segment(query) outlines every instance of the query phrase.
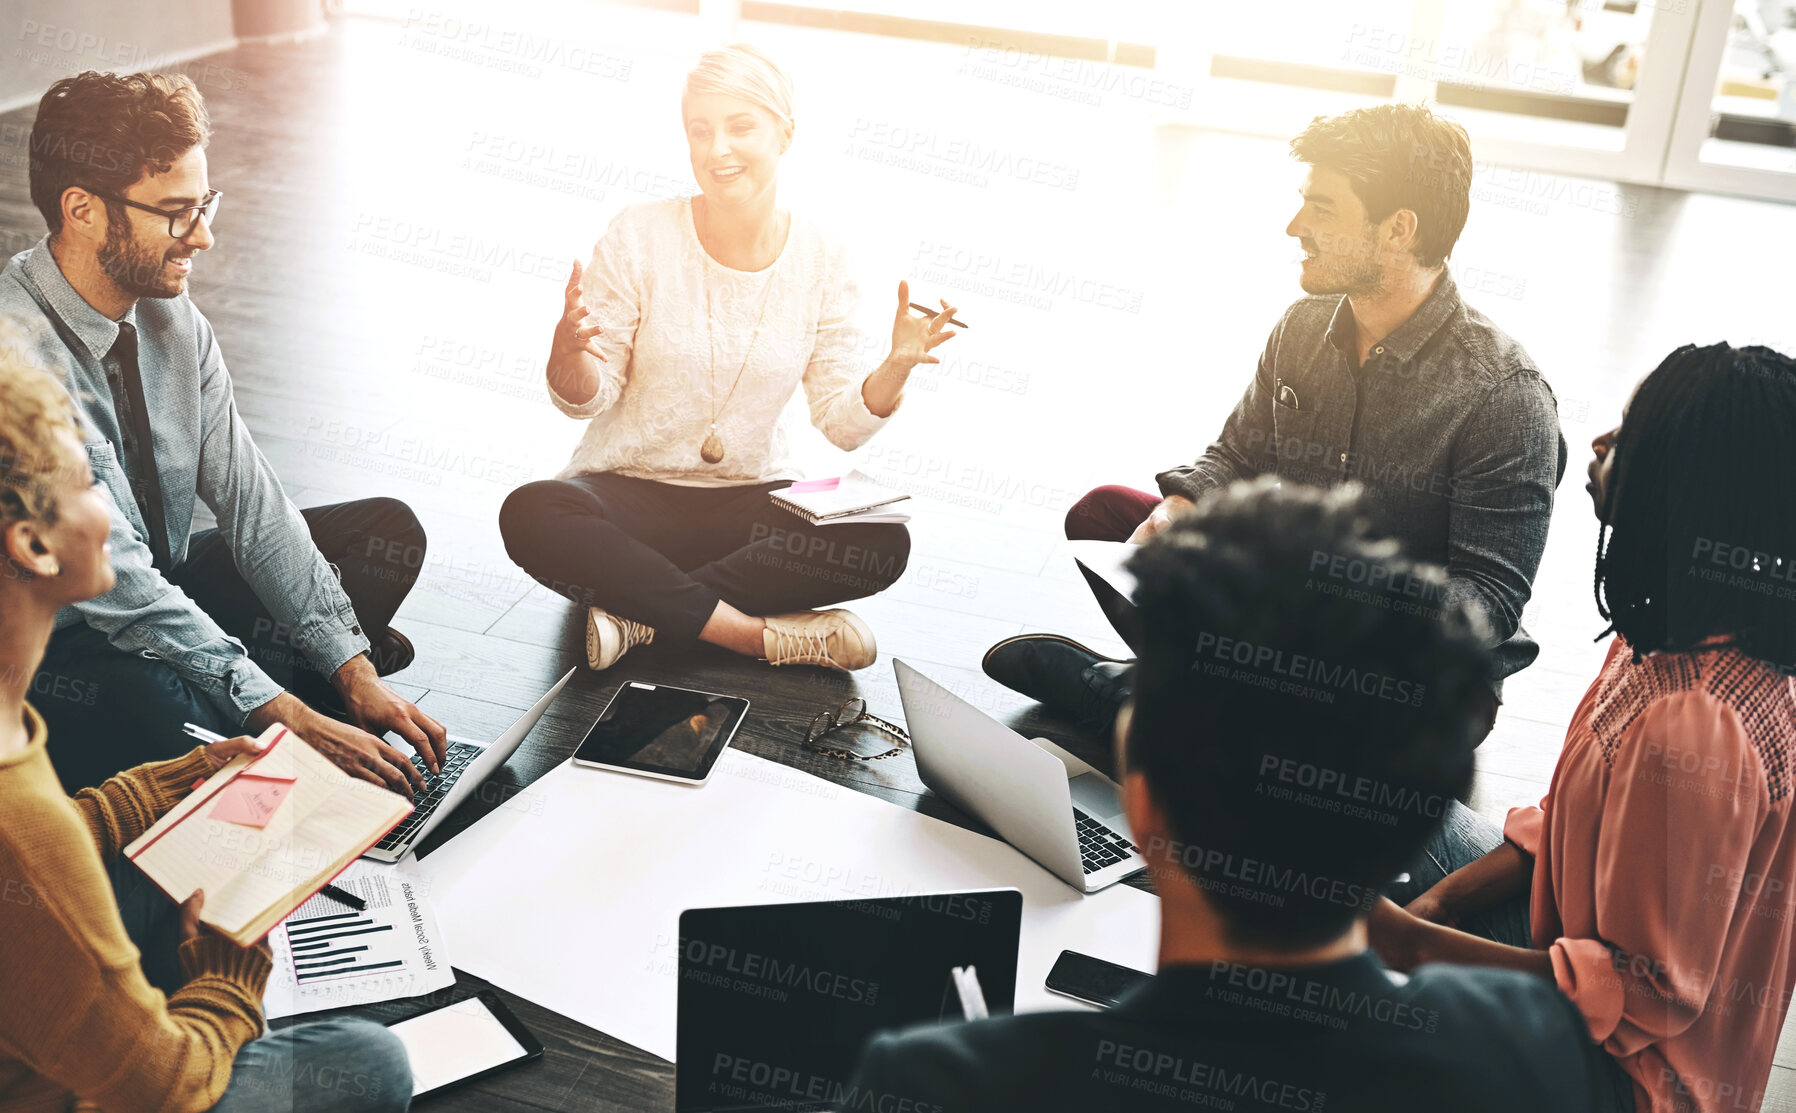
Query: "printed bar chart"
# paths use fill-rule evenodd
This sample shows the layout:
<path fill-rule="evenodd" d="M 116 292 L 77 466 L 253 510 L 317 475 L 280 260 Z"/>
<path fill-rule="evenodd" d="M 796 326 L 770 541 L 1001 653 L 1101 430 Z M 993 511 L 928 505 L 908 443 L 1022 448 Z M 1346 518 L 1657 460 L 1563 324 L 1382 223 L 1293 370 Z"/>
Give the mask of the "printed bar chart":
<path fill-rule="evenodd" d="M 287 921 L 286 925 L 296 977 L 300 984 L 334 977 L 402 967 L 406 962 L 406 940 L 398 936 L 392 923 L 380 923 L 363 913 L 349 912 Z"/>

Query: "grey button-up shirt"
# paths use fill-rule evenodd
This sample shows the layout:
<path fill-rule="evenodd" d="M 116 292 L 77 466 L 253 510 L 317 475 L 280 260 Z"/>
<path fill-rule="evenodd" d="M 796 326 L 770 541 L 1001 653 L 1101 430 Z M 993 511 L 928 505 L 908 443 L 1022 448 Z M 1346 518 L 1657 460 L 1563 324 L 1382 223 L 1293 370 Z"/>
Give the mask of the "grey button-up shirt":
<path fill-rule="evenodd" d="M 168 299 L 142 299 L 125 315 L 138 331 L 139 358 L 161 489 L 167 547 L 176 569 L 185 561 L 196 498 L 211 508 L 240 572 L 273 617 L 294 631 L 293 645 L 328 675 L 368 646 L 346 594 L 238 413 L 231 383 L 209 323 L 185 295 Z M 66 282 L 46 239 L 12 258 L 0 275 L 0 316 L 21 324 L 35 342 L 44 365 L 61 374 L 83 415 L 90 465 L 114 502 L 110 543 L 117 585 L 95 600 L 65 608 L 57 617 L 58 629 L 85 620 L 120 650 L 164 660 L 191 684 L 245 717 L 282 690 L 217 623 L 154 567 L 147 529 L 126 471 L 122 423 L 116 409 L 118 366 L 111 353 L 120 325 L 94 309 Z"/>
<path fill-rule="evenodd" d="M 1327 486 L 1357 479 L 1371 498 L 1380 529 L 1402 541 L 1409 556 L 1444 566 L 1450 576 L 1444 598 L 1469 603 L 1487 617 L 1495 647 L 1494 685 L 1534 661 L 1540 649 L 1519 623 L 1547 538 L 1554 494 L 1568 459 L 1553 393 L 1521 346 L 1461 299 L 1448 273 L 1413 315 L 1374 347 L 1367 362 L 1356 369 L 1356 324 L 1347 297 L 1309 296 L 1291 306 L 1272 332 L 1254 378 L 1214 444 L 1193 464 L 1158 475 L 1161 493 L 1196 498 L 1212 488 L 1269 473 L 1285 481 Z"/>

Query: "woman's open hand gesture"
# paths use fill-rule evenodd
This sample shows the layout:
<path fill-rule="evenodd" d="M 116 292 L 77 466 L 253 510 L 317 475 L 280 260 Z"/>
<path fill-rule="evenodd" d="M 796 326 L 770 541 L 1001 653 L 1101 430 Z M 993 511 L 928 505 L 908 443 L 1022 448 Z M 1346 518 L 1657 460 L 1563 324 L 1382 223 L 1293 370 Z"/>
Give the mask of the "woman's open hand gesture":
<path fill-rule="evenodd" d="M 598 363 L 607 361 L 596 339 L 604 331 L 591 317 L 581 291 L 582 265 L 575 259 L 564 294 L 564 310 L 556 325 L 547 367 L 548 384 L 561 398 L 574 405 L 584 403 L 597 393 L 600 382 Z"/>

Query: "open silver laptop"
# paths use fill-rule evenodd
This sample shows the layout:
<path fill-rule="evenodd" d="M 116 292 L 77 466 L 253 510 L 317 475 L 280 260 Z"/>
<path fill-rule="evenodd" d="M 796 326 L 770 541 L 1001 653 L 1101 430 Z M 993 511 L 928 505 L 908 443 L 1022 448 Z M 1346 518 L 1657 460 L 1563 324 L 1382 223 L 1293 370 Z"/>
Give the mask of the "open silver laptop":
<path fill-rule="evenodd" d="M 405 855 L 467 796 L 509 759 L 577 669 L 571 669 L 497 740 L 488 745 L 448 735 L 447 750 L 440 773 L 432 775 L 417 754 L 411 758 L 424 777 L 425 787 L 414 795 L 412 813 L 363 856 L 377 861 L 395 862 Z"/>
<path fill-rule="evenodd" d="M 1006 841 L 1081 892 L 1095 892 L 1146 867 L 1131 842 L 1116 782 L 1047 739 L 1028 739 L 967 703 L 902 660 L 894 660 L 896 677 L 920 777 L 926 785 L 960 809 L 982 820 Z"/>

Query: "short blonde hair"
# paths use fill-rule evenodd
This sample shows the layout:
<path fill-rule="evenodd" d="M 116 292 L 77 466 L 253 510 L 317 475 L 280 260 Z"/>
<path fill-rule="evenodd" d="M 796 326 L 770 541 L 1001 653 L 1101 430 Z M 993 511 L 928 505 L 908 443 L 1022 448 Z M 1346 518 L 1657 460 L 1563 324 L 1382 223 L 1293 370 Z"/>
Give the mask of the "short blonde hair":
<path fill-rule="evenodd" d="M 68 431 L 80 441 L 80 427 L 74 403 L 64 386 L 31 356 L 25 335 L 16 328 L 0 329 L 0 528 L 21 520 L 56 524 L 55 484 L 72 466 L 66 447 L 58 442 L 58 434 Z"/>
<path fill-rule="evenodd" d="M 786 142 L 790 142 L 794 131 L 793 84 L 784 71 L 767 55 L 749 44 L 738 43 L 704 53 L 687 76 L 681 101 L 696 95 L 717 94 L 747 101 L 769 112 L 781 126 Z"/>

